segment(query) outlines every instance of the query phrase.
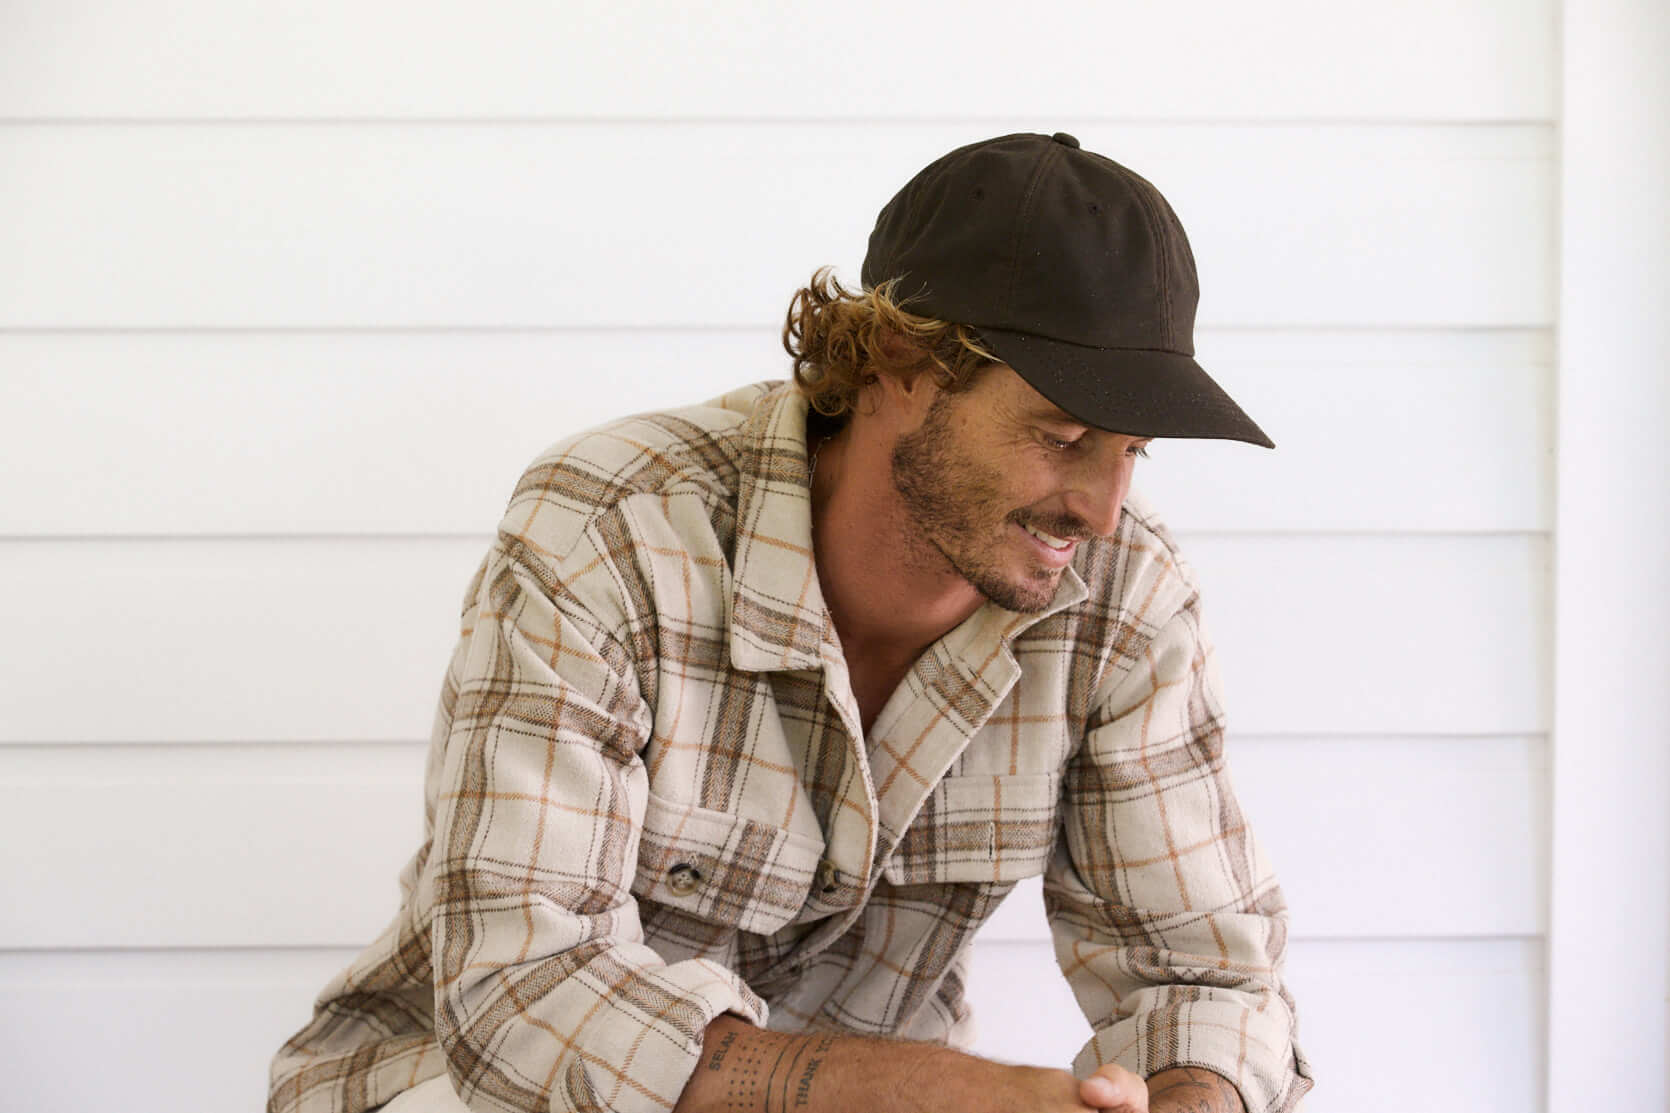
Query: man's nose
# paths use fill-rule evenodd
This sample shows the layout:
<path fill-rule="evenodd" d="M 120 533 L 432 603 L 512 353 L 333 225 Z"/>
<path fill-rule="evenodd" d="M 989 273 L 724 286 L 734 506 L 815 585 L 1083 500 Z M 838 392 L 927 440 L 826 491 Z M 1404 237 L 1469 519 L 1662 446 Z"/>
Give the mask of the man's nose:
<path fill-rule="evenodd" d="M 1087 467 L 1082 474 L 1067 508 L 1082 520 L 1098 536 L 1110 536 L 1117 527 L 1123 502 L 1128 492 L 1131 470 L 1127 462 L 1110 463 L 1101 460 L 1093 467 Z"/>

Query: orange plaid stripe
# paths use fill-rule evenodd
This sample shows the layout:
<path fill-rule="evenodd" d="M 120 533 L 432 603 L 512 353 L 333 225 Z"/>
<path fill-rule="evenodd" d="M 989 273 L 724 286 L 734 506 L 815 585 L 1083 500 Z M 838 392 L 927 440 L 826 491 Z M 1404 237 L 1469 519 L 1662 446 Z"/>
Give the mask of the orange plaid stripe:
<path fill-rule="evenodd" d="M 429 765 L 426 839 L 401 879 L 405 899 L 386 931 L 321 992 L 314 1018 L 275 1057 L 269 1108 L 274 1113 L 359 1113 L 444 1070 L 474 1108 L 662 1111 L 672 1106 L 695 1064 L 705 1024 L 725 1010 L 779 1027 L 815 1026 L 959 1043 L 969 1030 L 962 971 L 971 938 L 1019 878 L 1043 874 L 1059 959 L 1095 1032 L 1077 1067 L 1115 1060 L 1145 1073 L 1190 1063 L 1234 1079 L 1252 1110 L 1289 1110 L 1310 1084 L 1279 970 L 1286 934 L 1282 896 L 1237 807 L 1223 766 L 1223 717 L 1192 576 L 1163 527 L 1133 498 L 1115 538 L 1085 545 L 1047 612 L 1022 616 L 988 605 L 928 650 L 864 736 L 812 563 L 803 401 L 766 383 L 680 413 L 634 417 L 554 446 L 523 475 L 466 601 L 459 643 L 445 678 Z"/>

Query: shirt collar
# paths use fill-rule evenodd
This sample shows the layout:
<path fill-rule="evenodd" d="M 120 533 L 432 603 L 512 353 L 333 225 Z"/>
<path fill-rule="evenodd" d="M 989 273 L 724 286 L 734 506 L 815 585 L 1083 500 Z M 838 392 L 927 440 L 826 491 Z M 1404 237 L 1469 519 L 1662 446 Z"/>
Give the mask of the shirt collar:
<path fill-rule="evenodd" d="M 811 530 L 810 473 L 807 450 L 807 402 L 791 385 L 784 384 L 762 395 L 745 423 L 739 470 L 738 514 L 729 635 L 732 667 L 746 672 L 821 668 L 823 664 L 822 646 L 835 641 L 815 565 Z M 949 646 L 965 658 L 998 641 L 1006 643 L 1038 622 L 1086 599 L 1089 591 L 1076 569 L 1066 567 L 1051 604 L 1041 612 L 1021 614 L 987 603 L 947 637 L 960 644 Z"/>
<path fill-rule="evenodd" d="M 829 621 L 814 562 L 811 533 L 810 472 L 806 449 L 807 404 L 791 385 L 782 385 L 761 396 L 744 425 L 741 453 L 730 636 L 731 666 L 746 672 L 819 668 Z"/>

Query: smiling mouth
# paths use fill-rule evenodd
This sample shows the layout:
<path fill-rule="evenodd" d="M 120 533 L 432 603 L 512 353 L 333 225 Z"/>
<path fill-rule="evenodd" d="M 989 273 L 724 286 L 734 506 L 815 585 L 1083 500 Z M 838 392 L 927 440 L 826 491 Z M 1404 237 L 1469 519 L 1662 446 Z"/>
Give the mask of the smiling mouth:
<path fill-rule="evenodd" d="M 1077 542 L 1073 539 L 1059 537 L 1040 530 L 1030 524 L 1026 524 L 1022 527 L 1030 534 L 1046 546 L 1055 551 L 1066 551 Z"/>

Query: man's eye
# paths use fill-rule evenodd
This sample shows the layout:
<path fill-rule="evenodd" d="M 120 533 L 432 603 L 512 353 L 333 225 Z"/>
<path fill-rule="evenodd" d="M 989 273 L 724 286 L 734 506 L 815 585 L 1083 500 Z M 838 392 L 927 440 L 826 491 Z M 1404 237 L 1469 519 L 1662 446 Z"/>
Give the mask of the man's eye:
<path fill-rule="evenodd" d="M 1146 444 L 1134 444 L 1128 450 L 1128 455 L 1148 459 L 1149 455 Z"/>

